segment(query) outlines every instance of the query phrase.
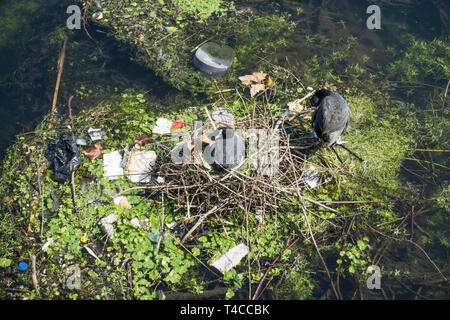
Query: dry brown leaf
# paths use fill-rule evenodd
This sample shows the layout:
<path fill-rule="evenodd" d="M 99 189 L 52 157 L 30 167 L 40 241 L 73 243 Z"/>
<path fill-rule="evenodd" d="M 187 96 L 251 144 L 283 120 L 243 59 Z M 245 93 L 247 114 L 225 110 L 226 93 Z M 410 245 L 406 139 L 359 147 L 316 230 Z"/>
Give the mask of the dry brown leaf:
<path fill-rule="evenodd" d="M 82 150 L 82 153 L 87 157 L 92 160 L 99 158 L 102 158 L 102 150 L 103 148 L 101 144 L 96 144 L 84 150 Z"/>
<path fill-rule="evenodd" d="M 257 80 L 254 75 L 244 75 L 246 76 L 242 76 L 238 78 L 244 86 L 245 85 L 251 85 L 252 83 L 252 81 L 257 82 Z"/>
<path fill-rule="evenodd" d="M 249 75 L 242 76 L 238 78 L 244 86 L 245 85 L 253 85 L 254 83 L 258 84 L 262 84 L 262 82 L 266 77 L 268 75 L 261 71 L 259 72 L 254 72 L 253 74 Z M 260 88 L 260 86 L 257 87 Z"/>
<path fill-rule="evenodd" d="M 131 205 L 125 197 L 123 197 L 123 198 L 120 202 L 120 204 L 119 202 L 120 207 L 127 209 L 131 209 L 132 207 Z"/>
<path fill-rule="evenodd" d="M 251 85 L 250 92 L 251 97 L 254 97 L 258 92 L 266 90 L 265 89 L 265 85 L 263 84 L 258 84 L 260 83 Z"/>
<path fill-rule="evenodd" d="M 259 71 L 261 72 L 254 72 L 253 75 L 256 80 L 255 81 L 255 82 L 260 83 L 266 78 L 267 74 L 263 73 L 265 72 Z"/>

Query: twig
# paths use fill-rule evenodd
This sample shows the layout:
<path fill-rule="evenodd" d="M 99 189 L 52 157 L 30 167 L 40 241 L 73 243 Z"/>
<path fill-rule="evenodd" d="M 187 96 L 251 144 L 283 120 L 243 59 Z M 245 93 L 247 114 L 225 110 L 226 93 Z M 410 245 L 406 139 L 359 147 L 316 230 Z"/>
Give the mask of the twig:
<path fill-rule="evenodd" d="M 72 171 L 71 176 L 71 183 L 73 202 L 74 208 L 74 212 L 77 212 L 77 199 L 75 185 L 74 181 L 75 171 Z M 71 96 L 68 101 L 68 109 L 69 117 L 71 121 L 71 128 L 72 142 L 74 142 L 75 141 L 74 134 L 72 111 L 71 106 L 71 102 L 73 98 L 73 96 Z"/>
<path fill-rule="evenodd" d="M 163 237 L 164 231 L 164 193 L 162 196 L 162 205 L 161 203 L 162 211 L 162 218 L 161 216 L 159 235 L 156 251 L 156 254 L 154 255 L 158 255 L 160 247 L 161 242 Z"/>
<path fill-rule="evenodd" d="M 354 152 L 346 146 L 342 144 L 338 144 L 338 146 L 342 147 L 344 149 L 354 156 L 355 157 L 360 161 L 362 162 L 365 161 Z"/>
<path fill-rule="evenodd" d="M 36 268 L 36 257 L 35 255 L 31 255 L 30 260 L 31 260 L 32 274 L 32 280 L 34 288 L 37 289 L 38 287 L 37 275 Z"/>
<path fill-rule="evenodd" d="M 262 284 L 270 271 L 275 264 L 281 257 L 284 254 L 285 250 L 289 249 L 297 243 L 300 239 L 300 237 L 298 237 L 287 246 L 275 259 L 271 264 L 266 271 L 264 275 L 261 279 L 258 286 L 253 295 L 252 300 L 256 300 L 258 298 L 260 289 Z"/>
<path fill-rule="evenodd" d="M 181 241 L 181 244 L 183 244 L 188 237 L 194 232 L 209 215 L 215 212 L 222 207 L 227 203 L 229 199 L 226 199 L 218 203 L 211 209 L 200 217 L 197 222 L 188 232 L 183 238 Z"/>
<path fill-rule="evenodd" d="M 41 197 L 41 225 L 40 236 L 43 237 L 44 219 L 45 219 L 44 214 L 43 205 L 44 207 L 44 202 L 42 189 L 40 175 L 40 170 L 39 163 L 36 163 L 37 169 L 37 173 L 38 185 L 39 193 Z"/>
<path fill-rule="evenodd" d="M 65 39 L 59 56 L 58 63 L 58 72 L 56 84 L 54 94 L 52 106 L 51 113 L 54 113 L 56 106 L 59 89 L 61 77 L 62 74 L 65 57 L 65 53 L 66 49 L 67 39 Z"/>
<path fill-rule="evenodd" d="M 216 129 L 217 131 L 217 128 L 208 110 L 207 106 L 204 106 L 204 108 L 212 125 L 215 131 Z"/>

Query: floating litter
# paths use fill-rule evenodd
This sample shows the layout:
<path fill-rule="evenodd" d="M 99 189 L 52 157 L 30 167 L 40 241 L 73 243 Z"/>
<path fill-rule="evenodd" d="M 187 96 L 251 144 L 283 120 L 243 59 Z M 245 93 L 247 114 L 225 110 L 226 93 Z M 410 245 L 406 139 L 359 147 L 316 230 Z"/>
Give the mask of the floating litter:
<path fill-rule="evenodd" d="M 21 271 L 26 271 L 28 267 L 27 263 L 25 262 L 20 262 L 18 265 L 18 270 Z"/>
<path fill-rule="evenodd" d="M 217 269 L 224 274 L 225 273 L 230 270 L 241 261 L 243 257 L 244 257 L 249 253 L 249 249 L 247 245 L 241 243 L 228 251 L 223 255 L 212 263 L 211 265 Z"/>

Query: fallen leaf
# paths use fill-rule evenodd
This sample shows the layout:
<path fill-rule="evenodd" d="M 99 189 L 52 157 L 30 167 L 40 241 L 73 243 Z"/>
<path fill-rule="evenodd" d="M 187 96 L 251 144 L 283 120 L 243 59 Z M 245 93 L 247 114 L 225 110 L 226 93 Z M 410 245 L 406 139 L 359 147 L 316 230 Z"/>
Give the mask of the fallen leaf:
<path fill-rule="evenodd" d="M 83 154 L 87 157 L 92 160 L 103 157 L 102 152 L 103 147 L 102 146 L 101 144 L 96 144 L 82 151 Z"/>
<path fill-rule="evenodd" d="M 120 207 L 121 207 L 125 209 L 131 209 L 132 207 L 131 205 L 125 197 L 120 201 L 120 205 L 119 203 Z"/>
<path fill-rule="evenodd" d="M 268 87 L 272 87 L 274 85 L 273 82 L 273 80 L 272 79 L 269 75 L 267 85 Z"/>
<path fill-rule="evenodd" d="M 253 74 L 249 75 L 242 76 L 238 78 L 244 86 L 245 85 L 252 85 L 253 81 L 254 82 L 257 84 L 261 84 L 264 79 L 266 78 L 267 74 L 263 73 L 265 72 L 259 71 L 261 72 L 254 72 Z"/>
<path fill-rule="evenodd" d="M 254 75 L 244 75 L 246 76 L 242 76 L 238 78 L 244 86 L 245 85 L 251 85 L 252 83 L 252 81 L 257 82 L 257 81 Z"/>
<path fill-rule="evenodd" d="M 254 72 L 253 75 L 256 80 L 255 81 L 255 82 L 260 83 L 266 78 L 267 74 L 263 73 L 265 72 L 259 71 L 261 72 Z"/>
<path fill-rule="evenodd" d="M 250 89 L 250 93 L 251 97 L 253 97 L 259 92 L 265 90 L 265 85 L 263 84 L 259 84 L 259 83 L 257 84 L 253 84 Z"/>

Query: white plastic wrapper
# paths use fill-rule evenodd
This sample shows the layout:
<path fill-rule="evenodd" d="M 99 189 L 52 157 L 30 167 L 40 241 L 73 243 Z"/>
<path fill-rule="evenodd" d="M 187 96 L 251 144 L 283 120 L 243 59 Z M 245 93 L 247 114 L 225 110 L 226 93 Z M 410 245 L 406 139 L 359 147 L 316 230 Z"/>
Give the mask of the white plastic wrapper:
<path fill-rule="evenodd" d="M 245 244 L 241 243 L 228 251 L 223 255 L 219 258 L 210 264 L 224 274 L 225 273 L 230 270 L 236 265 L 249 253 L 249 247 Z"/>
<path fill-rule="evenodd" d="M 170 134 L 172 125 L 173 123 L 172 121 L 164 118 L 160 118 L 156 120 L 156 125 L 152 131 L 152 133 L 157 134 L 163 135 Z"/>
<path fill-rule="evenodd" d="M 131 156 L 127 168 L 127 176 L 131 182 L 138 183 L 146 183 L 150 182 L 151 176 L 152 171 L 156 161 L 157 156 L 154 151 L 135 151 L 131 153 Z"/>
<path fill-rule="evenodd" d="M 123 175 L 122 161 L 122 157 L 119 151 L 115 151 L 108 154 L 104 154 L 103 157 L 103 161 L 104 177 L 108 178 L 110 180 L 114 180 Z"/>

